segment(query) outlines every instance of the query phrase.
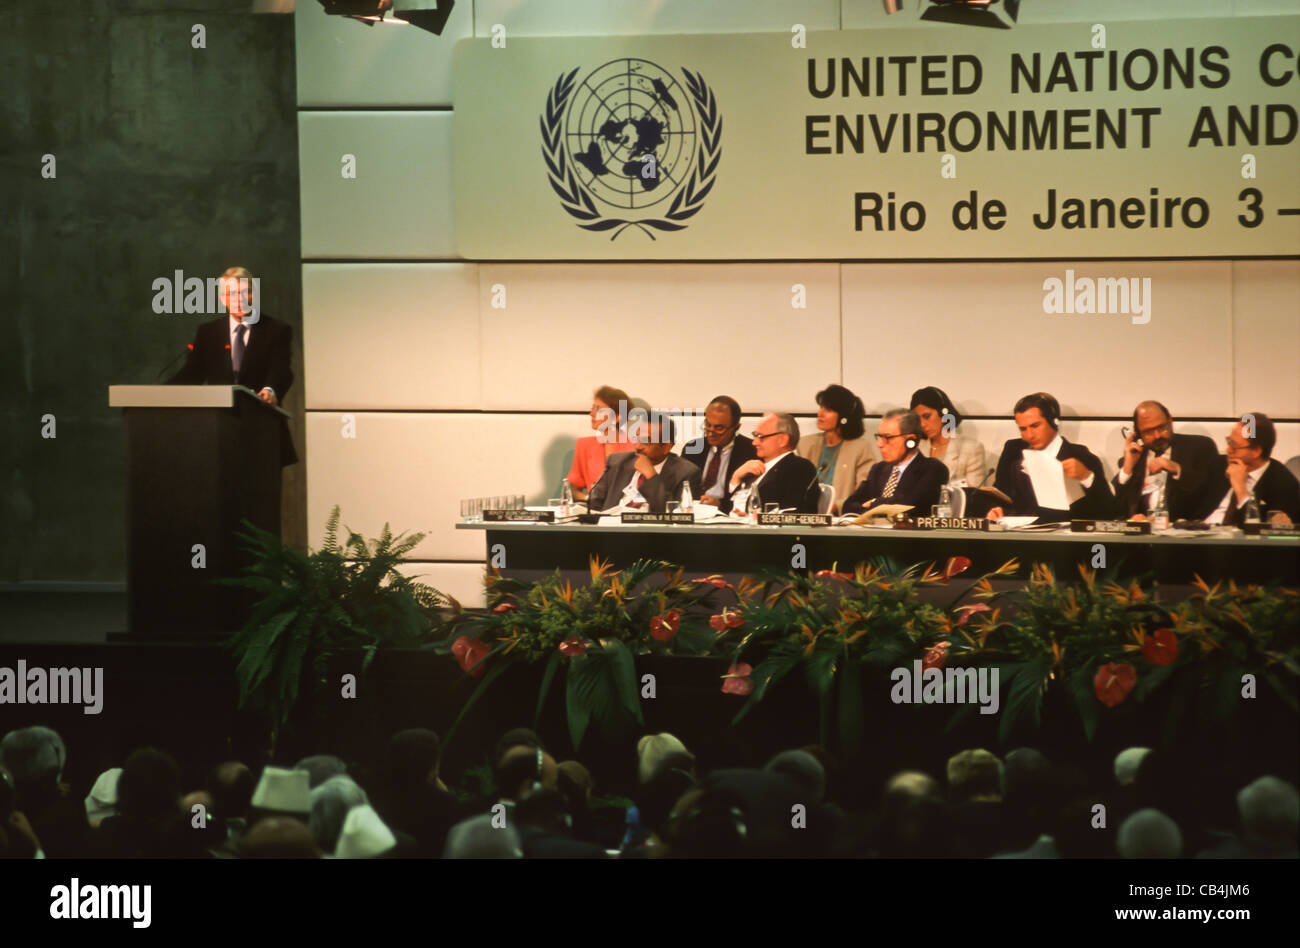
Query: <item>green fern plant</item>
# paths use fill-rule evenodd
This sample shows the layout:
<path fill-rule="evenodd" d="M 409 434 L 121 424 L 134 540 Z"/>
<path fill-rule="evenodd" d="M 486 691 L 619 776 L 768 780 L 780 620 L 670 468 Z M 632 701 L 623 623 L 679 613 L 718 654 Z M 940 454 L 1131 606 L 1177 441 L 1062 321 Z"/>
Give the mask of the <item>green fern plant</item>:
<path fill-rule="evenodd" d="M 324 543 L 318 551 L 308 554 L 282 543 L 279 537 L 246 522 L 239 536 L 253 557 L 242 576 L 218 582 L 253 590 L 259 598 L 247 622 L 227 643 L 235 658 L 240 707 L 264 713 L 276 729 L 283 726 L 303 694 L 324 686 L 329 660 L 340 649 L 362 649 L 364 674 L 380 647 L 415 647 L 437 636 L 441 628 L 440 609 L 455 602 L 398 571 L 398 563 L 425 537 L 423 533 L 393 535 L 387 522 L 378 538 L 371 541 L 348 529 L 346 541 L 339 543 L 340 509 L 335 505 L 328 520 Z"/>

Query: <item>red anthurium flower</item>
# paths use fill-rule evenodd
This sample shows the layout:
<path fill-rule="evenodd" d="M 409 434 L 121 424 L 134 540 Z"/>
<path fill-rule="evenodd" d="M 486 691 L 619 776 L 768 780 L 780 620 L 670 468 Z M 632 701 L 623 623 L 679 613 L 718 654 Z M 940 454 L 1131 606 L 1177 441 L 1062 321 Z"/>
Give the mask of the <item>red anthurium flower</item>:
<path fill-rule="evenodd" d="M 1168 628 L 1156 630 L 1145 638 L 1141 650 L 1145 658 L 1152 664 L 1158 666 L 1164 666 L 1172 663 L 1176 660 L 1178 653 L 1178 643 L 1174 632 Z"/>
<path fill-rule="evenodd" d="M 951 643 L 947 641 L 941 641 L 928 650 L 922 661 L 922 671 L 926 670 L 930 668 L 943 668 L 946 657 L 946 653 Z"/>
<path fill-rule="evenodd" d="M 1108 663 L 1100 666 L 1094 680 L 1094 688 L 1097 698 L 1108 707 L 1113 707 L 1123 702 L 1135 686 L 1137 678 L 1136 671 L 1132 665 Z"/>
<path fill-rule="evenodd" d="M 740 663 L 732 666 L 724 677 L 723 685 L 721 689 L 723 693 L 739 695 L 747 695 L 753 692 L 754 685 L 750 677 L 753 669 L 748 663 Z"/>
<path fill-rule="evenodd" d="M 572 658 L 578 657 L 584 654 L 590 647 L 590 642 L 578 636 L 571 636 L 560 643 L 559 650 L 565 655 Z"/>
<path fill-rule="evenodd" d="M 474 677 L 481 677 L 486 670 L 486 666 L 481 664 L 474 667 L 491 650 L 488 644 L 463 635 L 452 644 L 452 651 L 462 668 Z"/>
<path fill-rule="evenodd" d="M 730 628 L 737 628 L 744 624 L 743 616 L 737 611 L 724 609 L 722 613 L 711 616 L 709 621 L 712 628 L 720 632 Z"/>
<path fill-rule="evenodd" d="M 514 603 L 507 601 L 501 603 L 492 609 L 494 614 L 502 614 L 511 611 L 516 611 L 518 607 Z"/>
<path fill-rule="evenodd" d="M 670 610 L 663 614 L 650 619 L 650 632 L 652 637 L 659 641 L 668 641 L 676 635 L 680 625 L 680 614 L 675 610 Z"/>
<path fill-rule="evenodd" d="M 991 607 L 983 603 L 977 603 L 964 606 L 959 609 L 960 617 L 955 625 L 959 626 L 965 625 L 973 613 L 991 611 Z"/>
<path fill-rule="evenodd" d="M 943 570 L 942 577 L 942 581 L 946 583 L 951 578 L 963 572 L 970 567 L 972 561 L 968 558 L 961 556 L 949 558 Z"/>

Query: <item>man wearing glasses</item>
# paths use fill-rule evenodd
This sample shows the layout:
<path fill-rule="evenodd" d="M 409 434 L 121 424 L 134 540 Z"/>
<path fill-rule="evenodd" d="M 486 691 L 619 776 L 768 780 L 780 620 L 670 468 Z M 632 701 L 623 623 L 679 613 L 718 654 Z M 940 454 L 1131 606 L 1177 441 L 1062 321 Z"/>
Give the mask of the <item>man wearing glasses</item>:
<path fill-rule="evenodd" d="M 1276 442 L 1276 433 L 1272 421 L 1262 413 L 1251 413 L 1244 417 L 1253 421 L 1254 437 L 1248 437 L 1249 432 L 1243 422 L 1238 422 L 1226 440 L 1227 458 L 1211 478 L 1210 503 L 1215 504 L 1203 518 L 1207 523 L 1240 526 L 1244 519 L 1244 509 L 1252 494 L 1260 505 L 1262 519 L 1275 523 L 1288 524 L 1300 520 L 1300 484 L 1284 465 L 1270 458 Z"/>
<path fill-rule="evenodd" d="M 883 415 L 876 434 L 876 444 L 883 460 L 872 466 L 867 477 L 845 501 L 842 509 L 845 514 L 864 512 L 879 504 L 899 504 L 911 506 L 913 515 L 929 516 L 934 505 L 938 503 L 941 487 L 949 480 L 949 471 L 943 461 L 920 455 L 919 445 L 924 436 L 920 419 L 916 412 L 908 410 L 894 410 Z"/>
<path fill-rule="evenodd" d="M 728 482 L 731 495 L 744 486 L 750 486 L 758 491 L 763 507 L 774 504 L 781 510 L 802 513 L 816 513 L 820 496 L 816 466 L 806 459 L 793 454 L 799 440 L 798 426 L 793 416 L 787 413 L 771 413 L 764 417 L 753 434 L 753 444 L 757 457 L 742 464 L 734 470 Z"/>
<path fill-rule="evenodd" d="M 682 457 L 696 465 L 703 473 L 701 484 L 702 495 L 697 499 L 702 503 L 718 507 L 724 513 L 729 513 L 732 503 L 727 487 L 735 468 L 757 457 L 753 443 L 748 437 L 738 434 L 741 418 L 741 410 L 737 401 L 729 396 L 719 395 L 708 404 L 705 413 L 704 435 L 683 447 Z"/>
<path fill-rule="evenodd" d="M 631 433 L 636 445 L 635 451 L 616 454 L 610 457 L 603 475 L 590 492 L 587 504 L 592 512 L 612 509 L 659 513 L 665 513 L 668 501 L 680 498 L 684 482 L 690 484 L 693 496 L 699 493 L 700 473 L 696 466 L 672 453 L 676 435 L 675 425 L 671 417 L 655 412 L 651 417 L 636 424 Z"/>
<path fill-rule="evenodd" d="M 1131 518 L 1147 518 L 1163 484 L 1166 508 L 1171 520 L 1194 519 L 1211 503 L 1217 502 L 1221 493 L 1212 498 L 1205 496 L 1216 464 L 1221 458 L 1212 440 L 1206 436 L 1175 434 L 1171 415 L 1160 402 L 1149 400 L 1138 404 L 1133 416 L 1133 430 L 1127 434 L 1124 455 L 1119 462 L 1119 471 L 1112 482 L 1123 514 Z"/>

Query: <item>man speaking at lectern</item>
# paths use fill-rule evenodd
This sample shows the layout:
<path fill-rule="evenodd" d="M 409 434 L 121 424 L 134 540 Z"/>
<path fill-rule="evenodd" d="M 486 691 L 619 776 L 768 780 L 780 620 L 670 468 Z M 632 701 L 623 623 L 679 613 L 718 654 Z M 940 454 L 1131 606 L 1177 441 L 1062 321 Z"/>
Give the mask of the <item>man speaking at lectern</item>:
<path fill-rule="evenodd" d="M 292 328 L 287 324 L 261 313 L 255 305 L 254 281 L 248 270 L 242 267 L 230 267 L 220 277 L 220 293 L 227 314 L 199 326 L 183 367 L 169 380 L 169 384 L 199 384 L 240 385 L 250 389 L 271 405 L 276 407 L 287 394 L 294 379 L 290 363 Z M 297 457 L 286 424 L 282 434 L 281 466 L 297 462 Z"/>

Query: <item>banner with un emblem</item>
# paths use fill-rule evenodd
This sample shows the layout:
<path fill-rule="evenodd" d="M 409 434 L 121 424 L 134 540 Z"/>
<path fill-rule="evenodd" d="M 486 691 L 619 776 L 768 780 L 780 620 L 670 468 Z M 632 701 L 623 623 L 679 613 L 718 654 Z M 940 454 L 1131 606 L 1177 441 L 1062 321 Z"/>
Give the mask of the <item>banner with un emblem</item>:
<path fill-rule="evenodd" d="M 453 140 L 457 248 L 466 259 L 955 259 L 1123 257 L 1295 256 L 1300 247 L 1300 17 L 1241 17 L 1152 22 L 1083 23 L 988 29 L 964 27 L 778 34 L 469 39 L 455 46 Z"/>

